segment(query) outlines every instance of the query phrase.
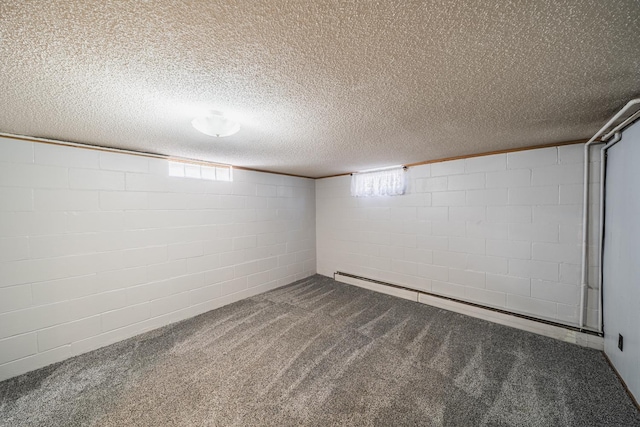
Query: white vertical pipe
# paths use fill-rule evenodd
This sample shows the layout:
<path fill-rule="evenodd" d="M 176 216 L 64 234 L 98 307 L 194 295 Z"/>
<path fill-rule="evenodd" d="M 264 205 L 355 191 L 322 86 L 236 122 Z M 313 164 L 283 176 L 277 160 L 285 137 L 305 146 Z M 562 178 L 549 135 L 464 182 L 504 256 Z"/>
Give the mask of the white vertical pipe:
<path fill-rule="evenodd" d="M 588 291 L 587 282 L 588 256 L 588 221 L 589 217 L 588 213 L 589 199 L 589 152 L 591 145 L 601 143 L 600 141 L 595 141 L 596 135 L 584 145 L 584 150 L 583 203 L 582 258 L 581 285 L 580 296 L 579 326 L 581 330 L 584 326 L 585 320 L 585 305 Z"/>
<path fill-rule="evenodd" d="M 599 239 L 598 258 L 599 262 L 598 273 L 598 289 L 599 293 L 598 298 L 598 333 L 603 331 L 603 276 L 603 254 L 604 234 L 605 194 L 606 164 L 606 151 L 611 147 L 621 140 L 621 132 L 616 132 L 613 139 L 600 149 L 600 192 L 599 207 L 600 211 L 599 224 Z"/>
<path fill-rule="evenodd" d="M 588 212 L 589 169 L 589 152 L 590 146 L 600 142 L 596 140 L 608 130 L 628 109 L 637 104 L 640 104 L 640 97 L 630 101 L 603 126 L 585 145 L 584 150 L 584 180 L 583 203 L 583 223 L 582 246 L 582 261 L 581 284 L 581 293 L 579 319 L 579 327 L 583 329 L 585 321 L 585 304 L 587 296 L 587 289 L 588 251 L 587 252 L 588 236 L 588 221 L 589 217 Z"/>

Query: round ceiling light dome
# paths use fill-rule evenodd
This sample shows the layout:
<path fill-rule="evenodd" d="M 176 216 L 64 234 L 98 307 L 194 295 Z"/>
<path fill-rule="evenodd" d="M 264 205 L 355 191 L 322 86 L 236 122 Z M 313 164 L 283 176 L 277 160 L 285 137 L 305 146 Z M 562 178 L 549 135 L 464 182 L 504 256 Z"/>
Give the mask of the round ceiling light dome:
<path fill-rule="evenodd" d="M 232 135 L 236 133 L 240 130 L 240 124 L 225 117 L 223 113 L 219 111 L 212 110 L 203 115 L 196 118 L 192 121 L 192 126 L 197 130 L 207 135 L 218 137 L 223 137 Z"/>

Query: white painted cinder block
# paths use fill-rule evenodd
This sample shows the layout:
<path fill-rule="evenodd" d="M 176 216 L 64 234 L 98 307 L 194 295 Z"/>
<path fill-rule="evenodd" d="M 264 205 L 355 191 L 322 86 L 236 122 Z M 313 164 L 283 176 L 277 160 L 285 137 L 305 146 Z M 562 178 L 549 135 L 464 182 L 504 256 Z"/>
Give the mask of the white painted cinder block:
<path fill-rule="evenodd" d="M 525 204 L 542 205 L 557 205 L 559 201 L 559 186 L 554 186 L 530 187 L 509 188 L 508 199 L 508 203 L 511 205 L 521 205 Z"/>
<path fill-rule="evenodd" d="M 531 243 L 526 241 L 493 240 L 488 239 L 486 242 L 486 254 L 489 255 L 517 259 L 531 259 Z"/>
<path fill-rule="evenodd" d="M 466 268 L 469 255 L 466 253 L 457 252 L 441 251 L 433 251 L 432 255 L 432 259 L 431 263 L 435 265 L 454 268 L 462 269 Z"/>
<path fill-rule="evenodd" d="M 61 256 L 76 255 L 92 251 L 92 246 L 86 244 L 91 242 L 83 237 L 83 235 L 67 234 L 62 236 L 58 235 L 53 235 L 35 236 L 29 239 L 29 251 L 32 259 L 59 257 Z"/>
<path fill-rule="evenodd" d="M 417 218 L 422 220 L 433 221 L 446 221 L 449 217 L 449 207 L 442 207 L 430 206 L 428 207 L 419 207 L 417 210 Z M 381 226 L 385 226 L 384 222 Z"/>
<path fill-rule="evenodd" d="M 161 159 L 46 144 L 0 139 L 0 348 L 0 380 L 131 336 L 291 282 L 315 273 L 315 183 L 311 180 L 246 171 L 235 171 L 237 180 L 228 182 L 168 177 L 168 163 Z M 406 219 L 431 196 L 426 194 L 412 205 L 402 204 L 396 206 L 411 209 L 393 211 Z M 287 256 L 287 265 L 278 267 L 278 256 Z"/>
<path fill-rule="evenodd" d="M 439 162 L 431 164 L 431 177 L 441 176 L 445 176 L 463 174 L 465 171 L 465 159 L 455 160 L 451 161 Z"/>
<path fill-rule="evenodd" d="M 546 223 L 542 222 L 540 223 L 514 223 L 508 224 L 508 238 L 511 240 L 537 242 L 558 242 L 559 236 L 559 224 L 556 222 Z"/>
<path fill-rule="evenodd" d="M 106 170 L 112 170 L 128 172 L 149 172 L 149 159 L 146 157 L 126 154 L 106 152 L 99 152 L 99 158 L 100 168 Z"/>
<path fill-rule="evenodd" d="M 454 175 L 448 178 L 448 182 L 447 186 L 448 190 L 460 190 L 481 189 L 485 187 L 485 174 L 481 173 L 474 174 Z"/>
<path fill-rule="evenodd" d="M 197 242 L 191 242 L 174 244 L 168 246 L 168 260 L 185 259 L 192 258 L 201 256 L 204 254 L 203 241 L 199 241 Z"/>
<path fill-rule="evenodd" d="M 571 145 L 558 146 L 558 159 L 560 164 L 575 163 L 582 163 L 584 160 L 584 144 L 571 144 Z"/>
<path fill-rule="evenodd" d="M 558 282 L 560 265 L 560 263 L 529 260 L 515 259 L 509 259 L 509 266 L 508 271 L 510 275 L 518 277 L 528 277 L 534 279 L 540 279 L 554 281 Z"/>
<path fill-rule="evenodd" d="M 0 365 L 0 378 L 9 378 L 31 370 L 46 366 L 73 356 L 78 353 L 72 353 L 71 346 L 62 346 L 49 351 L 41 352 Z"/>
<path fill-rule="evenodd" d="M 94 211 L 99 209 L 99 195 L 96 191 L 76 190 L 58 190 L 34 189 L 34 204 L 35 210 L 42 211 Z"/>
<path fill-rule="evenodd" d="M 62 323 L 68 322 L 72 316 L 68 309 L 68 304 L 64 302 L 59 303 L 29 308 L 27 309 L 8 312 L 0 315 L 0 339 L 38 330 L 49 325 L 56 325 Z"/>
<path fill-rule="evenodd" d="M 482 221 L 468 221 L 466 224 L 466 236 L 477 238 L 487 238 L 504 240 L 508 239 L 508 224 L 502 223 L 490 223 Z"/>
<path fill-rule="evenodd" d="M 449 271 L 449 282 L 466 286 L 474 287 L 479 288 L 484 288 L 486 281 L 486 276 L 484 272 L 475 271 L 467 270 L 462 270 L 451 268 Z"/>
<path fill-rule="evenodd" d="M 572 264 L 562 263 L 560 266 L 560 271 L 559 282 L 569 284 L 573 284 L 575 285 L 580 284 L 581 278 L 581 269 L 580 265 L 576 264 Z M 595 303 L 597 300 L 597 298 L 589 298 L 590 303 Z M 594 276 L 591 272 L 590 277 Z"/>
<path fill-rule="evenodd" d="M 583 204 L 583 188 L 584 188 L 582 184 L 563 184 L 559 186 L 559 200 L 560 204 Z M 599 187 L 595 186 L 590 189 L 590 201 L 597 200 L 598 194 L 598 188 Z"/>
<path fill-rule="evenodd" d="M 73 147 L 68 147 L 50 144 L 37 143 L 33 143 L 34 147 L 35 163 L 47 165 L 52 165 L 68 167 L 95 169 L 99 169 L 99 160 L 100 152 L 95 150 L 85 149 L 80 149 Z"/>
<path fill-rule="evenodd" d="M 68 170 L 65 168 L 35 164 L 5 163 L 0 158 L 0 181 L 4 186 L 11 187 L 67 188 L 69 184 L 68 174 Z"/>
<path fill-rule="evenodd" d="M 449 237 L 449 250 L 453 252 L 461 252 L 469 254 L 485 254 L 486 250 L 486 243 L 485 239 L 473 238 Z"/>
<path fill-rule="evenodd" d="M 379 198 L 349 198 L 349 178 L 318 180 L 316 184 L 319 189 L 317 203 L 318 266 L 321 273 L 330 274 L 338 270 L 365 275 L 372 274 L 381 281 L 385 278 L 410 287 L 412 283 L 430 288 L 432 292 L 489 305 L 503 307 L 530 315 L 576 325 L 577 319 L 573 307 L 579 302 L 571 289 L 579 278 L 581 215 L 580 203 L 582 183 L 581 144 L 433 163 L 427 173 L 409 173 L 408 196 Z M 591 180 L 597 180 L 598 164 L 594 157 L 594 171 Z M 590 263 L 596 263 L 594 251 L 590 251 Z M 594 326 L 591 317 L 587 326 Z"/>
<path fill-rule="evenodd" d="M 8 238 L 0 238 L 0 263 L 4 261 L 12 261 L 23 260 L 29 258 L 29 241 L 27 237 L 10 237 Z"/>
<path fill-rule="evenodd" d="M 583 165 L 580 163 L 557 165 L 535 168 L 532 171 L 532 177 L 531 182 L 532 186 L 542 186 L 566 184 L 575 184 L 582 183 L 583 179 Z"/>
<path fill-rule="evenodd" d="M 416 179 L 414 187 L 416 192 L 431 192 L 448 191 L 448 179 L 445 175 L 441 177 L 426 178 L 420 179 Z"/>
<path fill-rule="evenodd" d="M 493 189 L 477 190 L 470 190 L 466 192 L 466 204 L 469 206 L 504 206 L 507 202 L 507 189 L 494 188 Z"/>
<path fill-rule="evenodd" d="M 42 231 L 32 231 L 32 234 L 42 234 L 55 235 L 63 233 L 61 232 L 74 233 L 112 232 L 118 231 L 122 231 L 126 229 L 124 212 L 67 212 L 63 213 L 64 230 L 54 230 L 50 227 Z M 47 212 L 35 214 L 39 216 L 33 220 L 34 224 L 38 224 L 47 223 L 52 217 L 55 219 L 55 213 Z M 143 229 L 149 227 L 139 227 Z"/>
<path fill-rule="evenodd" d="M 148 193 L 144 192 L 131 192 L 109 191 L 102 191 L 99 193 L 100 201 L 100 208 L 107 211 L 116 210 L 136 210 L 147 209 L 149 206 Z"/>
<path fill-rule="evenodd" d="M 532 221 L 532 206 L 520 205 L 522 206 L 488 206 L 486 217 L 488 222 L 505 223 L 528 223 Z"/>
<path fill-rule="evenodd" d="M 55 280 L 37 282 L 29 285 L 24 285 L 31 287 L 33 305 L 36 306 L 65 301 L 86 296 L 98 292 L 96 285 L 96 280 L 97 276 L 94 274 L 83 276 L 71 277 Z"/>
<path fill-rule="evenodd" d="M 33 190 L 29 188 L 0 187 L 0 211 L 11 212 L 18 211 L 29 211 L 33 210 L 34 203 L 33 198 Z"/>
<path fill-rule="evenodd" d="M 0 159 L 5 162 L 20 163 L 33 163 L 34 159 L 34 143 L 15 139 L 0 137 Z"/>
<path fill-rule="evenodd" d="M 507 297 L 507 307 L 521 313 L 528 314 L 535 314 L 542 318 L 553 319 L 557 319 L 557 303 L 518 295 L 513 295 L 509 294 Z"/>
<path fill-rule="evenodd" d="M 465 299 L 477 302 L 484 305 L 501 308 L 506 305 L 506 295 L 505 293 L 493 291 L 485 289 L 468 287 L 465 290 Z"/>
<path fill-rule="evenodd" d="M 556 147 L 552 147 L 548 148 L 531 150 L 526 150 L 507 154 L 507 162 L 509 170 L 510 169 L 535 168 L 536 167 L 556 164 L 558 158 L 557 153 L 558 151 Z"/>
<path fill-rule="evenodd" d="M 447 191 L 445 192 L 440 192 L 432 194 L 432 206 L 465 206 L 465 191 Z"/>
<path fill-rule="evenodd" d="M 508 262 L 512 260 L 502 257 L 469 254 L 467 261 L 466 269 L 471 270 L 480 271 L 488 273 L 501 274 L 508 274 Z"/>
<path fill-rule="evenodd" d="M 37 339 L 38 351 L 42 352 L 88 338 L 94 336 L 99 335 L 102 331 L 101 319 L 100 316 L 93 316 L 76 321 L 63 324 L 49 328 L 39 330 L 37 334 Z"/>
<path fill-rule="evenodd" d="M 0 207 L 0 237 L 10 237 L 25 236 L 29 235 L 31 224 L 32 213 L 20 212 L 2 212 Z"/>
<path fill-rule="evenodd" d="M 178 294 L 169 296 L 151 301 L 150 306 L 150 317 L 154 318 L 163 315 L 189 307 L 191 304 L 190 296 L 189 292 L 184 292 Z"/>
<path fill-rule="evenodd" d="M 180 258 L 168 258 L 168 248 L 164 244 L 159 246 L 153 246 L 131 249 L 123 249 L 123 253 L 124 259 L 123 263 L 125 268 L 143 266 L 164 263 L 168 260 L 174 260 Z"/>
<path fill-rule="evenodd" d="M 565 224 L 574 226 L 579 224 L 582 218 L 582 209 L 581 205 L 558 205 L 554 206 L 535 206 L 533 209 L 533 223 L 554 223 Z"/>
<path fill-rule="evenodd" d="M 538 279 L 531 279 L 531 296 L 538 299 L 567 304 L 574 304 L 578 299 L 578 295 L 579 287 L 576 285 L 571 285 Z"/>
<path fill-rule="evenodd" d="M 497 154 L 495 155 L 491 155 L 469 158 L 465 159 L 465 173 L 470 174 L 476 172 L 489 172 L 505 170 L 507 165 L 507 154 Z"/>
<path fill-rule="evenodd" d="M 162 175 L 158 174 L 134 173 L 129 172 L 125 174 L 126 180 L 126 189 L 131 191 L 154 192 L 167 192 L 170 186 L 170 179 L 166 173 Z"/>
<path fill-rule="evenodd" d="M 531 169 L 516 169 L 514 170 L 510 170 L 486 174 L 486 188 L 504 188 L 525 187 L 531 184 Z"/>
<path fill-rule="evenodd" d="M 437 294 L 454 298 L 460 299 L 464 299 L 465 295 L 466 287 L 462 285 L 455 284 L 451 282 L 446 282 L 434 280 L 432 283 L 432 291 Z"/>
<path fill-rule="evenodd" d="M 432 280 L 437 281 L 447 282 L 449 277 L 449 269 L 446 267 L 439 266 L 431 264 L 419 264 L 418 269 L 418 274 L 422 277 Z"/>
<path fill-rule="evenodd" d="M 487 208 L 484 206 L 466 206 L 462 207 L 454 206 L 449 208 L 449 213 L 448 217 L 450 221 L 463 221 L 476 222 L 483 221 L 487 219 Z"/>
<path fill-rule="evenodd" d="M 36 337 L 36 333 L 30 333 L 28 334 L 18 335 L 13 337 L 0 340 L 0 365 L 14 360 L 23 358 L 36 353 L 38 350 Z"/>
<path fill-rule="evenodd" d="M 419 234 L 430 234 L 436 236 L 443 236 L 462 237 L 466 236 L 466 223 L 463 221 L 434 221 L 430 222 L 426 222 L 429 226 L 428 231 L 420 230 L 413 230 Z"/>
<path fill-rule="evenodd" d="M 505 293 L 506 294 L 512 294 L 529 296 L 531 294 L 530 289 L 530 278 L 522 278 L 504 275 L 490 274 L 486 274 L 486 287 L 487 289 Z"/>
<path fill-rule="evenodd" d="M 31 306 L 32 301 L 31 292 L 31 288 L 29 284 L 22 285 L 0 288 L 0 313 L 23 309 Z"/>
<path fill-rule="evenodd" d="M 537 260 L 553 262 L 558 262 L 574 264 L 579 264 L 581 247 L 577 244 L 566 244 L 544 243 L 534 243 L 532 245 L 532 259 Z"/>
<path fill-rule="evenodd" d="M 110 311 L 101 315 L 102 325 L 102 331 L 105 332 L 123 327 L 140 322 L 150 317 L 150 303 L 146 302 L 141 304 L 129 306 L 118 310 Z"/>
<path fill-rule="evenodd" d="M 88 169 L 69 169 L 69 187 L 72 189 L 89 189 L 112 190 L 125 190 L 125 174 L 121 172 L 116 172 Z"/>
<path fill-rule="evenodd" d="M 435 250 L 439 250 L 443 251 L 448 250 L 449 242 L 449 238 L 440 236 L 417 236 L 416 239 L 417 247 L 420 249 Z"/>

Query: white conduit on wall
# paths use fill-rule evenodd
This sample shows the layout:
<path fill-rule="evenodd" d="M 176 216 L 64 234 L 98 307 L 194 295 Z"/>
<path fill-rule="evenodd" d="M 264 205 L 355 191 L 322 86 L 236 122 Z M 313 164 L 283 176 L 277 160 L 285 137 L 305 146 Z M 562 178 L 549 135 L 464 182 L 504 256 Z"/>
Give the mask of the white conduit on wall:
<path fill-rule="evenodd" d="M 614 128 L 609 130 L 612 125 L 618 120 L 631 108 L 636 105 L 640 104 L 640 97 L 630 101 L 616 114 L 585 144 L 584 151 L 584 180 L 583 205 L 582 259 L 581 286 L 581 293 L 579 317 L 579 328 L 584 328 L 586 316 L 585 306 L 588 290 L 587 277 L 588 279 L 588 222 L 589 216 L 588 212 L 589 194 L 589 152 L 591 145 L 603 143 L 607 142 L 610 137 L 632 122 L 640 116 L 640 110 L 635 113 Z M 599 251 L 600 258 L 599 267 L 599 283 L 600 287 L 599 308 L 599 318 L 598 331 L 602 333 L 602 257 L 603 235 L 603 204 L 604 180 L 601 178 L 600 189 L 600 193 L 601 207 Z M 601 177 L 605 172 L 605 164 L 601 162 Z M 607 147 L 606 145 L 601 151 L 601 160 Z M 611 146 L 616 143 L 612 140 Z M 619 140 L 618 136 L 615 137 Z"/>
<path fill-rule="evenodd" d="M 602 290 L 603 278 L 603 258 L 604 236 L 605 194 L 606 164 L 606 150 L 621 140 L 621 134 L 619 131 L 614 134 L 614 138 L 600 149 L 600 182 L 599 197 L 600 195 L 599 205 L 600 213 L 599 218 L 598 263 L 599 261 L 598 274 L 598 332 L 602 332 L 603 319 L 603 315 L 602 311 L 603 307 L 603 294 Z"/>

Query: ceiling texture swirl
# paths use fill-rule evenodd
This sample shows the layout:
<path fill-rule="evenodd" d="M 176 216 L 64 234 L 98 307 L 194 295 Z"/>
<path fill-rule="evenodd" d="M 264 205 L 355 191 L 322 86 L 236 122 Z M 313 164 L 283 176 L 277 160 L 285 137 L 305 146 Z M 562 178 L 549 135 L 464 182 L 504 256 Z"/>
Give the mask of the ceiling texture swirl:
<path fill-rule="evenodd" d="M 640 0 L 343 1 L 264 0 L 254 1 L 101 1 L 69 0 L 31 1 L 7 0 L 0 3 L 0 132 L 183 157 L 313 177 L 317 177 L 377 167 L 586 138 L 594 134 L 612 114 L 640 92 Z M 240 123 L 240 131 L 232 136 L 217 138 L 197 132 L 190 121 L 209 110 L 217 110 Z"/>

